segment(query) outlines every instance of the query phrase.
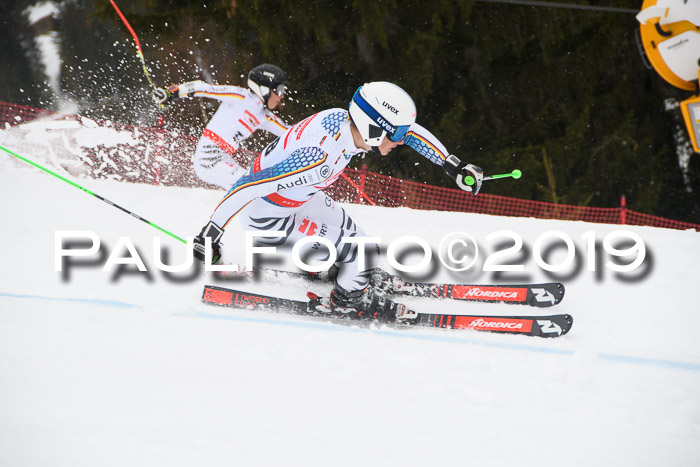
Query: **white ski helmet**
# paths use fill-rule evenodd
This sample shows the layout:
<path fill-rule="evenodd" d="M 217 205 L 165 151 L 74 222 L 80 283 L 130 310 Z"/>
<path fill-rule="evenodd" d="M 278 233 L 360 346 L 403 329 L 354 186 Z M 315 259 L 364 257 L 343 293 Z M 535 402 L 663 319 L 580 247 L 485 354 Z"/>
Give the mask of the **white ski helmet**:
<path fill-rule="evenodd" d="M 386 135 L 391 141 L 401 141 L 410 129 L 411 125 L 416 122 L 416 108 L 413 100 L 405 91 L 395 84 L 388 82 L 371 82 L 359 87 L 353 97 L 349 107 L 349 115 L 365 143 L 373 147 L 379 146 Z"/>

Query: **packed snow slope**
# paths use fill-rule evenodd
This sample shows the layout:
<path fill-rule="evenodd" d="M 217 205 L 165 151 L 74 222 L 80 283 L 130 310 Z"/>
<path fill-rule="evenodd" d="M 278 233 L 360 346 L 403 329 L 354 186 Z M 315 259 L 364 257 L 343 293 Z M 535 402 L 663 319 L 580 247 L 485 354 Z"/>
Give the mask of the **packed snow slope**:
<path fill-rule="evenodd" d="M 445 235 L 458 230 L 469 233 L 479 244 L 479 258 L 469 271 L 457 274 L 438 264 L 429 276 L 435 280 L 481 283 L 552 280 L 534 260 L 538 238 L 569 237 L 576 246 L 572 265 L 554 276 L 566 284 L 565 300 L 551 311 L 574 315 L 573 329 L 565 337 L 542 339 L 473 331 L 350 326 L 319 319 L 210 307 L 200 302 L 203 285 L 214 280 L 205 274 L 162 274 L 154 258 L 156 238 L 171 254 L 167 264 L 179 264 L 186 254 L 183 244 L 57 178 L 0 156 L 0 249 L 0 466 L 229 466 L 233 465 L 532 466 L 700 466 L 700 314 L 697 267 L 700 262 L 700 232 L 347 205 L 347 210 L 367 233 L 383 239 L 382 265 L 390 270 L 385 247 L 405 234 L 423 238 L 436 249 Z M 222 192 L 80 179 L 83 186 L 184 238 L 198 233 Z M 637 234 L 647 248 L 644 263 L 632 273 L 617 273 L 604 264 L 612 258 L 603 248 L 606 237 L 616 229 Z M 56 269 L 56 234 L 61 231 L 94 232 L 103 250 Z M 413 299 L 410 304 L 420 311 L 507 314 L 537 309 L 499 304 L 471 304 Z M 523 238 L 523 248 L 495 259 L 494 264 L 523 264 L 523 271 L 496 274 L 482 271 L 486 258 L 512 245 L 504 230 Z M 300 299 L 307 291 L 298 284 L 283 281 L 235 285 Z M 133 258 L 120 237 L 128 237 L 148 271 L 139 273 L 135 267 L 102 271 L 107 258 Z M 234 225 L 224 237 L 225 254 L 231 262 L 242 261 L 242 234 Z M 566 259 L 566 248 L 558 247 L 546 259 L 555 266 Z M 407 265 L 421 258 L 413 249 L 402 258 Z"/>

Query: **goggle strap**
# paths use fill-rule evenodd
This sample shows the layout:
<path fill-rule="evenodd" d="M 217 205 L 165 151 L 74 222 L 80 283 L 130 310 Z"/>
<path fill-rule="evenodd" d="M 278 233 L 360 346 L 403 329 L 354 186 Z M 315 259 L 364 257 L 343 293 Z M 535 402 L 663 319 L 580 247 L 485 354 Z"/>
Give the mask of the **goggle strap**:
<path fill-rule="evenodd" d="M 397 128 L 389 122 L 383 117 L 372 107 L 366 101 L 360 94 L 359 89 L 355 93 L 353 100 L 360 108 L 364 112 L 385 131 L 390 135 L 394 135 Z"/>

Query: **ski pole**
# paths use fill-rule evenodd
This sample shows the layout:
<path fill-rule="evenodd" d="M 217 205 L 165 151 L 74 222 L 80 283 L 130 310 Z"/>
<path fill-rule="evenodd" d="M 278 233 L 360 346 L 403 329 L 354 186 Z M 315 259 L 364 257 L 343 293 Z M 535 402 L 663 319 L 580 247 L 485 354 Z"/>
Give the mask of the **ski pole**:
<path fill-rule="evenodd" d="M 124 212 L 141 221 L 170 236 L 183 243 L 188 243 L 184 239 L 147 220 L 132 212 L 95 193 L 60 175 L 36 163 L 13 152 L 1 146 L 0 149 L 13 156 L 29 164 L 46 172 L 71 185 Z"/>
<path fill-rule="evenodd" d="M 155 100 L 155 95 L 156 87 L 153 82 L 151 78 L 150 74 L 147 68 L 145 60 L 139 40 L 135 32 L 121 11 L 116 4 L 114 0 L 110 0 L 112 5 L 127 28 L 131 34 L 135 42 L 137 50 L 137 54 L 142 64 L 142 67 L 147 79 L 153 90 Z M 162 110 L 165 106 L 161 104 L 160 107 Z"/>
<path fill-rule="evenodd" d="M 489 176 L 485 176 L 483 179 L 484 181 L 489 180 L 511 177 L 515 179 L 521 178 L 522 174 L 521 170 L 515 169 L 511 173 L 501 174 Z M 464 178 L 465 183 L 470 186 L 475 183 L 475 179 L 471 176 L 468 176 Z"/>

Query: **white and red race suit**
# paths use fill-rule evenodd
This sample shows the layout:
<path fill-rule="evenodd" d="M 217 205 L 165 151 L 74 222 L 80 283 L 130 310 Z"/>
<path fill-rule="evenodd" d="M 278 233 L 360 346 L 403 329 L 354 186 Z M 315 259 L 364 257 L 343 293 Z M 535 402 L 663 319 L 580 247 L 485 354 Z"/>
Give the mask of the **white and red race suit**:
<path fill-rule="evenodd" d="M 247 152 L 239 151 L 242 142 L 258 129 L 262 129 L 279 136 L 288 129 L 288 125 L 265 106 L 261 99 L 248 89 L 236 86 L 208 84 L 202 81 L 192 81 L 179 86 L 181 95 L 210 98 L 219 100 L 221 104 L 207 125 L 199 141 L 192 160 L 195 172 L 200 179 L 228 190 L 245 172 L 245 168 L 252 162 Z"/>
<path fill-rule="evenodd" d="M 366 237 L 363 231 L 356 225 L 343 208 L 321 191 L 336 181 L 354 156 L 365 151 L 355 146 L 350 126 L 351 122 L 346 110 L 335 108 L 317 113 L 297 123 L 269 145 L 249 169 L 247 174 L 238 180 L 217 206 L 211 217 L 212 222 L 224 230 L 234 218 L 238 218 L 245 230 L 270 231 L 282 231 L 286 234 L 282 238 L 266 237 L 258 238 L 261 244 L 292 247 L 301 238 L 312 235 L 324 238 L 334 245 L 339 272 L 336 281 L 346 292 L 365 288 L 378 261 L 379 249 L 377 243 L 369 243 L 365 246 L 364 265 L 359 264 L 358 244 L 342 242 L 342 237 Z M 442 165 L 449 154 L 443 145 L 429 132 L 418 124 L 414 124 L 404 140 L 406 144 L 436 164 Z M 328 250 L 317 242 L 301 250 L 301 257 L 325 261 L 328 257 Z"/>

